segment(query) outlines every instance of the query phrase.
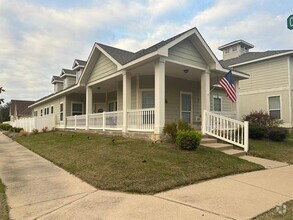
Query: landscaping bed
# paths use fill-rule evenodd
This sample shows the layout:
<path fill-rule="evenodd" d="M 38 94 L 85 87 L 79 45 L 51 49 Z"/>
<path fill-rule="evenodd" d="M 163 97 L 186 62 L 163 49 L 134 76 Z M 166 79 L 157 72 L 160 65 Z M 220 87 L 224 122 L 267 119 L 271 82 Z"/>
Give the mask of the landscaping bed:
<path fill-rule="evenodd" d="M 188 151 L 182 150 L 172 144 L 154 144 L 147 141 L 131 139 L 127 139 L 122 137 L 80 133 L 74 132 L 63 132 L 62 131 L 41 133 L 24 137 L 13 137 L 16 141 L 49 160 L 85 181 L 99 189 L 123 191 L 130 192 L 151 194 L 190 184 L 209 179 L 227 175 L 263 169 L 263 167 L 235 157 L 227 155 L 218 151 L 200 146 L 196 151 Z"/>

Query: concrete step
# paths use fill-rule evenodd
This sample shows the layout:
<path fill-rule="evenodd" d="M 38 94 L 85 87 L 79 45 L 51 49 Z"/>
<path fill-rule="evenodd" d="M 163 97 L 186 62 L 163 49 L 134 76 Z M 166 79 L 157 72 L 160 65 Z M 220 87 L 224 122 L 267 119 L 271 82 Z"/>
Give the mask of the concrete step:
<path fill-rule="evenodd" d="M 246 155 L 246 152 L 242 151 L 243 150 L 230 149 L 228 150 L 223 150 L 222 152 L 232 156 L 234 156 L 238 157 Z"/>
<path fill-rule="evenodd" d="M 210 138 L 206 137 L 201 139 L 201 144 L 216 143 L 217 143 L 217 139 L 213 138 Z"/>
<path fill-rule="evenodd" d="M 222 151 L 226 150 L 230 150 L 233 149 L 233 145 L 225 143 L 205 143 L 200 145 L 211 148 Z"/>

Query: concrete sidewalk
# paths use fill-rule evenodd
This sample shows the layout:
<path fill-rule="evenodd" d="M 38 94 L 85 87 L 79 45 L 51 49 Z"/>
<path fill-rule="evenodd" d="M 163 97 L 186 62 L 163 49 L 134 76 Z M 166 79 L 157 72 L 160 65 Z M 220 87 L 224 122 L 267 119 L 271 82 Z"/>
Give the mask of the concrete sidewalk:
<path fill-rule="evenodd" d="M 242 174 L 220 178 L 154 195 L 140 195 L 98 190 L 32 152 L 0 133 L 0 177 L 6 186 L 11 219 L 249 219 L 283 202 L 293 199 L 293 166 L 288 166 L 272 169 Z"/>

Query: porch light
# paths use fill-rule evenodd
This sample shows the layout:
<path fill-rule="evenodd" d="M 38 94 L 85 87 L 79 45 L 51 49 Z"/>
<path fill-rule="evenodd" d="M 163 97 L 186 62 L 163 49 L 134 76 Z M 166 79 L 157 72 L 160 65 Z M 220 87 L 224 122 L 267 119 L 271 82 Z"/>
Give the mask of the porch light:
<path fill-rule="evenodd" d="M 189 69 L 184 69 L 183 71 L 186 75 L 189 71 Z"/>

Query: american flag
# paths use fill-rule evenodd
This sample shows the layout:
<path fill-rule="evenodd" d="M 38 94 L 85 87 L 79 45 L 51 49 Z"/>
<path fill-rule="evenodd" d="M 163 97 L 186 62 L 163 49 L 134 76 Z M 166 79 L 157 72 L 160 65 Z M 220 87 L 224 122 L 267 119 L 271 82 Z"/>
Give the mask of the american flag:
<path fill-rule="evenodd" d="M 232 71 L 230 70 L 220 81 L 219 83 L 222 88 L 225 89 L 226 93 L 229 98 L 233 103 L 236 102 L 237 97 L 236 96 L 236 91 L 235 86 L 233 82 Z"/>

